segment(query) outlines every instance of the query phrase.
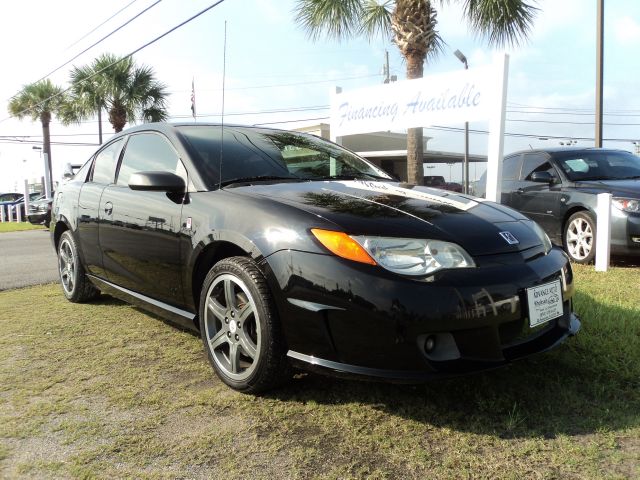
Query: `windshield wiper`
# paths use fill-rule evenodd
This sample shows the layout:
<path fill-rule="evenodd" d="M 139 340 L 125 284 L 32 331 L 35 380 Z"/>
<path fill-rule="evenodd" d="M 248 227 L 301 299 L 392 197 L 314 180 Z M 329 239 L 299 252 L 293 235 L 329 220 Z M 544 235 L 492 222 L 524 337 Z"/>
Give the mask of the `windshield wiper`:
<path fill-rule="evenodd" d="M 241 177 L 225 180 L 221 182 L 221 186 L 226 186 L 237 183 L 249 183 L 258 181 L 279 180 L 304 180 L 299 177 L 291 176 L 262 175 L 253 176 Z"/>

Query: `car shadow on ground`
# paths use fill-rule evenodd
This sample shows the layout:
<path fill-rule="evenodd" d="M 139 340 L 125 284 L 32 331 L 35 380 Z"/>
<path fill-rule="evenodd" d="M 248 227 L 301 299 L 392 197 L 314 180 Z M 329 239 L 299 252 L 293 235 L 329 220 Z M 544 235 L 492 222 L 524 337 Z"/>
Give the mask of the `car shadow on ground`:
<path fill-rule="evenodd" d="M 619 430 L 640 425 L 640 367 L 629 359 L 634 358 L 633 349 L 638 349 L 640 334 L 638 326 L 595 328 L 586 321 L 580 333 L 557 350 L 517 362 L 505 368 L 467 376 L 433 381 L 419 385 L 399 385 L 336 379 L 313 374 L 300 375 L 289 385 L 266 396 L 286 402 L 337 404 L 360 403 L 403 418 L 471 433 L 497 435 L 503 438 L 554 438 L 561 435 L 582 435 L 603 431 Z M 599 304 L 588 296 L 577 294 L 577 300 L 591 311 L 607 308 L 606 316 L 611 319 L 630 318 L 629 311 Z M 632 343 L 625 345 L 624 333 L 631 336 Z"/>

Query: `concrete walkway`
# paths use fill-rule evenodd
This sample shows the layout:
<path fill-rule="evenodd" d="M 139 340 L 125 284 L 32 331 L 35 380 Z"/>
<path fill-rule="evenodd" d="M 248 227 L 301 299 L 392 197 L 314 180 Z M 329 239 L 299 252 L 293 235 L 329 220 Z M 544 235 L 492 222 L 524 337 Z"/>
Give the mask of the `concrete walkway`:
<path fill-rule="evenodd" d="M 58 281 L 57 264 L 56 256 L 50 240 L 49 230 L 33 230 L 29 231 L 0 233 L 0 291 L 9 289 Z"/>

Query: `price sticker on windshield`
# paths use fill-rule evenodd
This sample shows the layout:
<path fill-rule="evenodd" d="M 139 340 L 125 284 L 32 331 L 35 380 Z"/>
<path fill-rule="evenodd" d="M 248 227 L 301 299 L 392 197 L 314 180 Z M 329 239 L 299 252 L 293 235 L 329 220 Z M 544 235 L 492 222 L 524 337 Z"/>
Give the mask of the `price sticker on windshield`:
<path fill-rule="evenodd" d="M 562 291 L 560 280 L 557 280 L 546 284 L 526 289 L 528 303 L 530 326 L 533 327 L 540 325 L 563 315 L 563 310 Z"/>

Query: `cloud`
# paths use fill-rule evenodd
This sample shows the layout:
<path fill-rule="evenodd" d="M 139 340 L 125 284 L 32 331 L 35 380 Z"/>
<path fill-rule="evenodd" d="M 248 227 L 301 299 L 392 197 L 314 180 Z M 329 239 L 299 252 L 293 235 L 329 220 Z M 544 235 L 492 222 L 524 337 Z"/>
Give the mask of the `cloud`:
<path fill-rule="evenodd" d="M 614 22 L 614 35 L 616 42 L 624 46 L 637 46 L 640 41 L 640 24 L 630 16 L 624 16 L 616 19 Z"/>

